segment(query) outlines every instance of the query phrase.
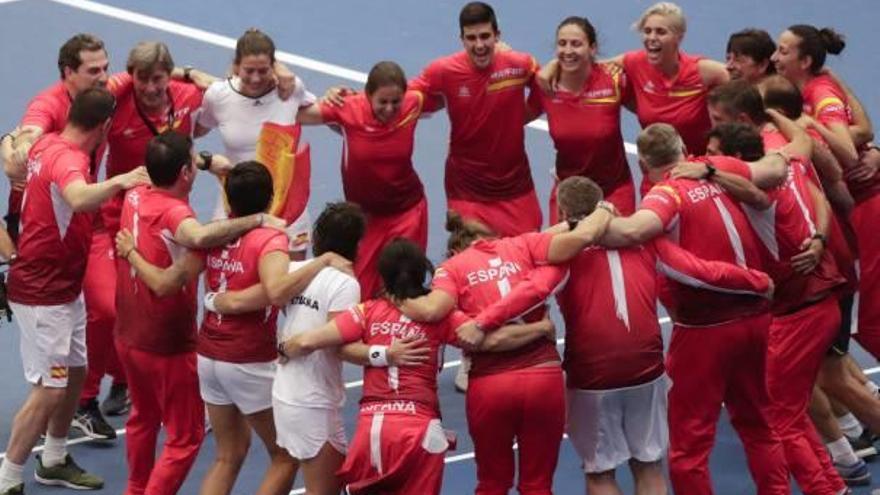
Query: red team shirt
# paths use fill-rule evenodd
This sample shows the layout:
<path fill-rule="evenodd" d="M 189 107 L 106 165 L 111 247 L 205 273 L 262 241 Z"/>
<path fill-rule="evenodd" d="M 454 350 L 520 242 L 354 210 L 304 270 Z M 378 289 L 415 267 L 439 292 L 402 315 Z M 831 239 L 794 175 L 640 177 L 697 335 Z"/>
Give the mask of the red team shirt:
<path fill-rule="evenodd" d="M 364 386 L 361 408 L 361 412 L 413 412 L 424 411 L 435 417 L 440 417 L 440 409 L 437 394 L 437 375 L 441 368 L 444 344 L 457 342 L 455 329 L 470 320 L 462 312 L 454 311 L 441 321 L 434 323 L 415 322 L 404 316 L 393 304 L 382 298 L 362 303 L 339 315 L 334 320 L 345 342 L 361 341 L 368 345 L 391 345 L 393 340 L 412 336 L 426 340 L 431 351 L 428 361 L 416 366 L 396 367 L 366 367 L 364 373 Z M 408 403 L 413 403 L 414 407 L 407 410 Z"/>
<path fill-rule="evenodd" d="M 167 85 L 172 104 L 169 112 L 158 115 L 146 115 L 149 125 L 140 115 L 137 109 L 135 96 L 133 92 L 118 101 L 117 106 L 107 138 L 109 150 L 107 161 L 107 178 L 128 172 L 137 167 L 145 164 L 145 156 L 148 143 L 154 136 L 153 128 L 158 134 L 172 129 L 181 134 L 188 135 L 192 133 L 192 114 L 200 107 L 203 93 L 196 85 L 172 81 Z M 112 234 L 118 230 L 120 212 L 122 208 L 122 194 L 106 202 L 102 210 L 103 222 Z"/>
<path fill-rule="evenodd" d="M 204 319 L 199 332 L 197 350 L 199 354 L 212 359 L 236 363 L 247 363 L 273 361 L 277 356 L 276 346 L 277 308 L 270 306 L 261 310 L 241 314 L 223 315 L 206 310 Z M 224 247 L 211 249 L 206 256 L 206 290 L 212 292 L 241 290 L 260 283 L 259 264 L 263 256 L 275 251 L 287 254 L 288 239 L 284 233 L 274 229 L 258 228 L 250 231 Z"/>
<path fill-rule="evenodd" d="M 816 233 L 815 219 L 816 211 L 805 170 L 810 164 L 795 158 L 787 169 L 787 177 L 781 185 L 765 191 L 773 205 L 766 210 L 762 211 L 742 205 L 756 233 L 770 256 L 767 267 L 777 285 L 772 305 L 774 314 L 786 314 L 812 301 L 816 301 L 845 282 L 838 271 L 835 261 L 830 252 L 825 252 L 815 270 L 806 276 L 797 274 L 792 268 L 790 259 L 801 252 L 802 243 Z M 733 173 L 751 181 L 751 170 L 739 160 L 728 157 L 716 156 L 704 159 L 721 170 Z"/>
<path fill-rule="evenodd" d="M 547 113 L 549 128 L 556 150 L 555 174 L 560 181 L 572 176 L 588 176 L 601 187 L 606 196 L 620 185 L 632 180 L 625 154 L 620 124 L 620 110 L 626 85 L 625 75 L 613 65 L 595 64 L 580 92 L 574 93 L 558 90 L 550 97 L 542 91 L 531 91 L 528 100 L 530 111 L 534 114 Z"/>
<path fill-rule="evenodd" d="M 326 104 L 320 106 L 324 123 L 339 125 L 343 131 L 344 145 L 342 157 L 342 179 L 346 199 L 359 204 L 369 214 L 385 215 L 403 212 L 415 205 L 425 196 L 423 186 L 413 167 L 412 158 L 417 121 L 425 109 L 424 95 L 417 91 L 407 91 L 403 99 L 399 116 L 392 122 L 385 124 L 376 119 L 369 101 L 365 94 L 361 93 L 348 97 L 342 107 Z"/>
<path fill-rule="evenodd" d="M 539 66 L 531 55 L 514 51 L 496 52 L 491 66 L 483 70 L 476 69 L 466 53 L 462 51 L 432 62 L 419 77 L 409 83 L 411 88 L 423 92 L 429 97 L 442 96 L 445 100 L 451 125 L 449 153 L 446 162 L 445 185 L 448 198 L 482 202 L 519 197 L 534 189 L 524 144 L 525 100 L 525 88 L 531 85 Z"/>
<path fill-rule="evenodd" d="M 444 291 L 457 300 L 458 307 L 468 316 L 475 316 L 484 308 L 501 299 L 534 268 L 538 265 L 546 264 L 552 234 L 531 233 L 502 239 L 480 240 L 464 251 L 447 260 L 436 270 L 433 281 L 433 289 Z M 519 348 L 505 352 L 472 354 L 471 376 L 479 376 L 524 368 L 559 359 L 555 344 L 545 339 L 539 339 Z"/>
<path fill-rule="evenodd" d="M 739 266 L 763 270 L 764 262 L 762 248 L 745 214 L 737 202 L 719 186 L 710 182 L 685 179 L 667 179 L 655 185 L 642 201 L 640 208 L 653 212 L 660 218 L 668 238 L 695 255 L 706 260 L 725 261 Z M 719 324 L 767 311 L 766 300 L 750 295 L 717 293 L 691 287 L 664 279 L 661 289 L 660 298 L 676 323 L 689 326 L 705 326 Z M 745 163 L 733 158 L 723 157 L 731 167 L 748 167 Z M 713 157 L 713 163 L 719 162 L 717 157 Z"/>
<path fill-rule="evenodd" d="M 127 345 L 139 350 L 161 354 L 173 354 L 194 351 L 196 342 L 196 301 L 198 280 L 194 280 L 186 284 L 180 292 L 163 297 L 156 296 L 134 273 L 127 261 L 118 258 L 116 298 L 117 312 L 120 316 L 116 321 L 115 335 Z M 196 217 L 186 200 L 177 198 L 162 190 L 147 186 L 140 186 L 127 192 L 122 210 L 121 227 L 131 232 L 135 238 L 135 245 L 140 255 L 148 262 L 160 268 L 167 268 L 177 259 L 186 254 L 187 249 L 175 242 L 174 235 L 183 220 Z"/>
<path fill-rule="evenodd" d="M 851 124 L 852 120 L 845 93 L 834 81 L 829 75 L 820 75 L 809 80 L 802 89 L 802 94 L 804 101 L 804 112 L 826 126 L 833 124 L 841 124 L 847 126 Z M 847 186 L 857 203 L 861 202 L 880 192 L 880 175 L 876 174 L 870 182 L 847 181 Z"/>
<path fill-rule="evenodd" d="M 27 184 L 25 189 L 21 215 L 21 231 L 18 243 L 18 258 L 10 270 L 8 285 L 8 299 L 19 304 L 36 305 L 59 305 L 74 301 L 81 294 L 92 233 L 93 214 L 88 212 L 74 212 L 60 193 L 74 181 L 94 182 L 89 172 L 90 157 L 78 147 L 55 133 L 50 133 L 38 140 L 29 151 Z"/>
<path fill-rule="evenodd" d="M 512 317 L 540 303 L 562 285 L 557 297 L 565 323 L 566 335 L 564 367 L 569 388 L 593 390 L 608 390 L 644 384 L 660 376 L 664 370 L 662 337 L 656 311 L 657 287 L 657 273 L 661 273 L 677 282 L 721 292 L 767 293 L 770 283 L 769 276 L 756 270 L 742 269 L 728 263 L 704 261 L 662 237 L 642 246 L 615 250 L 596 247 L 585 249 L 566 266 L 552 265 L 536 268 L 501 301 L 485 309 L 474 319 L 487 329 L 496 328 Z"/>
<path fill-rule="evenodd" d="M 674 79 L 668 79 L 654 66 L 649 63 L 645 50 L 627 52 L 622 60 L 629 83 L 629 87 L 635 99 L 638 119 L 642 128 L 660 122 L 673 125 L 681 136 L 689 153 L 695 155 L 705 154 L 707 135 L 711 127 L 707 104 L 708 87 L 704 84 L 699 71 L 698 63 L 703 57 L 679 53 L 679 71 Z"/>
<path fill-rule="evenodd" d="M 21 120 L 20 126 L 33 126 L 42 129 L 43 133 L 59 132 L 65 127 L 70 107 L 72 103 L 72 98 L 63 82 L 59 81 L 41 92 L 30 101 Z M 132 88 L 132 80 L 130 75 L 126 73 L 118 73 L 110 77 L 107 84 L 107 89 L 118 99 L 128 94 Z M 10 212 L 14 213 L 20 211 L 21 192 L 16 190 L 10 190 L 9 207 Z M 96 153 L 97 162 L 103 157 L 104 145 Z M 96 174 L 96 169 L 90 171 Z"/>

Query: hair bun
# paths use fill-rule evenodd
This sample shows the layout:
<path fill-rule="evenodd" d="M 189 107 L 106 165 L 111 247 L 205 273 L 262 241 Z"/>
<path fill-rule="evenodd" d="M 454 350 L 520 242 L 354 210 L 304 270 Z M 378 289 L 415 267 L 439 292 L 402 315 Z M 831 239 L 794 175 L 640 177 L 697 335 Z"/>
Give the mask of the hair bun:
<path fill-rule="evenodd" d="M 836 32 L 834 29 L 826 27 L 819 30 L 819 35 L 827 52 L 831 54 L 836 55 L 842 52 L 846 45 L 844 36 Z"/>
<path fill-rule="evenodd" d="M 456 232 L 464 230 L 465 228 L 464 220 L 461 215 L 457 212 L 452 210 L 448 210 L 447 213 L 445 228 L 447 232 Z"/>

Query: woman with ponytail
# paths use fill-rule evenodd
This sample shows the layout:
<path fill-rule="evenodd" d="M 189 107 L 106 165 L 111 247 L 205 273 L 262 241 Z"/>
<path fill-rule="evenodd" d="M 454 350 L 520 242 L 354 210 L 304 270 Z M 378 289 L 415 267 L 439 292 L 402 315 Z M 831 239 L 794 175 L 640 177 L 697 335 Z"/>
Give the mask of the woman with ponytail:
<path fill-rule="evenodd" d="M 880 154 L 875 147 L 866 143 L 871 137 L 870 123 L 857 100 L 824 68 L 827 54 L 837 55 L 846 47 L 845 38 L 830 28 L 819 29 L 809 25 L 793 25 L 780 35 L 777 49 L 772 58 L 778 72 L 797 85 L 803 95 L 805 112 L 813 118 L 816 130 L 820 132 L 843 167 L 848 188 L 856 203 L 849 219 L 856 238 L 859 261 L 859 300 L 872 302 L 880 300 L 880 236 L 876 235 L 876 219 L 880 212 L 880 174 L 876 174 Z M 880 357 L 880 304 L 859 304 L 857 341 L 875 357 Z"/>
<path fill-rule="evenodd" d="M 379 255 L 378 267 L 385 289 L 382 297 L 367 301 L 340 315 L 323 327 L 296 335 L 281 345 L 284 355 L 294 357 L 321 347 L 351 343 L 342 350 L 344 358 L 365 366 L 363 395 L 356 430 L 344 464 L 338 472 L 349 494 L 440 494 L 445 454 L 450 445 L 441 424 L 436 376 L 442 365 L 443 346 L 457 342 L 456 329 L 470 320 L 462 313 L 456 311 L 434 323 L 422 323 L 405 318 L 397 305 L 428 293 L 425 283 L 432 266 L 418 246 L 406 239 L 396 239 L 389 243 Z M 482 342 L 480 349 L 487 351 L 502 351 L 556 333 L 548 319 L 531 324 L 503 327 Z"/>

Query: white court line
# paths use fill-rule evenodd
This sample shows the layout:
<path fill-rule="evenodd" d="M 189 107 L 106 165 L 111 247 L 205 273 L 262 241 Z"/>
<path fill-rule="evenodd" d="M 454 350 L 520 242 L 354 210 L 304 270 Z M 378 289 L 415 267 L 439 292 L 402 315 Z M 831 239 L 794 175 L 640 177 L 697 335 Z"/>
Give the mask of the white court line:
<path fill-rule="evenodd" d="M 175 35 L 234 50 L 236 43 L 236 39 L 197 28 L 128 10 L 87 0 L 50 0 L 56 3 L 93 13 L 162 31 Z M 366 82 L 367 74 L 359 71 L 280 50 L 276 50 L 276 58 L 281 61 L 295 66 L 362 84 Z M 547 132 L 549 128 L 546 120 L 538 119 L 527 125 L 530 127 Z M 624 145 L 626 152 L 632 155 L 636 155 L 636 145 L 627 141 Z"/>

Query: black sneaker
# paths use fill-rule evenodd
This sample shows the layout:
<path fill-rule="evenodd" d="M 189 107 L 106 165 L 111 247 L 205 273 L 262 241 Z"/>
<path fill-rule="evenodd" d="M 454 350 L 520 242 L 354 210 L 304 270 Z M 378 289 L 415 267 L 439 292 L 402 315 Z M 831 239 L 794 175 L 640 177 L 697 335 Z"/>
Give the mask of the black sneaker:
<path fill-rule="evenodd" d="M 108 416 L 117 416 L 126 414 L 130 410 L 131 401 L 127 386 L 127 384 L 114 384 L 111 387 L 108 395 L 101 404 L 101 411 Z"/>
<path fill-rule="evenodd" d="M 95 399 L 91 399 L 86 406 L 81 405 L 76 412 L 72 421 L 72 426 L 78 429 L 87 437 L 98 440 L 111 440 L 116 438 L 116 433 L 113 427 L 107 423 L 102 414 Z"/>
<path fill-rule="evenodd" d="M 36 456 L 35 480 L 41 484 L 55 486 L 61 486 L 78 490 L 97 490 L 103 488 L 105 482 L 102 478 L 87 472 L 77 465 L 68 453 L 63 464 L 51 467 L 44 467 L 40 455 Z"/>
<path fill-rule="evenodd" d="M 857 438 L 846 437 L 857 457 L 864 459 L 872 458 L 878 455 L 878 451 L 874 445 L 873 440 L 873 435 L 869 430 L 864 429 L 863 433 Z"/>

